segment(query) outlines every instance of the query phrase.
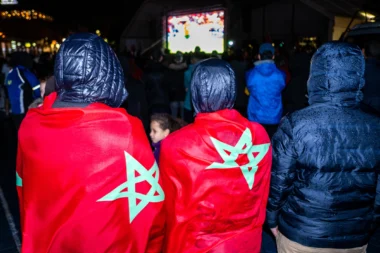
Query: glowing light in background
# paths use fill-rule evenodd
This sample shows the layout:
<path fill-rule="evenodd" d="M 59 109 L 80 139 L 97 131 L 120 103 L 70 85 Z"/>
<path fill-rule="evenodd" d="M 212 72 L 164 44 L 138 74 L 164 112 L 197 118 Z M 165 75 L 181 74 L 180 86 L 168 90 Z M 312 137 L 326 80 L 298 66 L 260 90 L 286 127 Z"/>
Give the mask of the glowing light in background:
<path fill-rule="evenodd" d="M 168 45 L 168 49 L 173 52 L 179 51 L 184 52 L 189 52 L 194 51 L 195 47 L 199 46 L 201 50 L 207 53 L 210 53 L 215 50 L 219 53 L 224 52 L 224 11 L 218 11 L 199 13 L 177 16 L 169 16 L 168 19 L 167 31 Z"/>
<path fill-rule="evenodd" d="M 370 19 L 374 19 L 376 16 L 373 14 L 366 12 L 359 12 L 360 14 L 361 15 L 366 18 Z"/>
<path fill-rule="evenodd" d="M 1 17 L 5 19 L 8 18 L 17 18 L 21 19 L 30 20 L 35 19 L 35 20 L 39 19 L 47 21 L 53 21 L 53 17 L 52 17 L 36 11 L 34 10 L 10 10 L 8 11 L 1 11 Z"/>
<path fill-rule="evenodd" d="M 0 4 L 3 5 L 14 5 L 18 4 L 18 1 L 16 0 L 1 0 L 1 3 Z"/>

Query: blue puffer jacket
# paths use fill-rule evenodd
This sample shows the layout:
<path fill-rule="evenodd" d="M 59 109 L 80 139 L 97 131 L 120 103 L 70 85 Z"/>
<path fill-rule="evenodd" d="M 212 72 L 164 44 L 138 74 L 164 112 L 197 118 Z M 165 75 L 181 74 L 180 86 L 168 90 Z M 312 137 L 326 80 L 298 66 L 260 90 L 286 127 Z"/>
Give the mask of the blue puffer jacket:
<path fill-rule="evenodd" d="M 371 226 L 380 216 L 380 183 L 379 179 L 380 165 L 380 118 L 363 112 L 357 107 L 362 98 L 361 88 L 364 84 L 364 59 L 358 47 L 343 43 L 327 43 L 319 49 L 313 57 L 308 85 L 309 99 L 310 106 L 285 118 L 273 139 L 273 160 L 270 195 L 267 211 L 267 221 L 271 228 L 278 226 L 281 233 L 291 240 L 308 247 L 327 248 L 352 248 L 362 246 L 368 243 Z"/>
<path fill-rule="evenodd" d="M 285 86 L 285 79 L 284 75 L 276 66 L 272 60 L 266 60 L 262 61 L 255 62 L 255 67 L 247 73 L 247 87 L 250 94 L 248 108 L 248 120 L 264 124 L 274 125 L 279 124 L 281 119 L 283 110 L 281 93 Z"/>
<path fill-rule="evenodd" d="M 64 102 L 79 103 L 87 103 L 100 102 L 108 105 L 112 107 L 119 107 L 127 97 L 128 94 L 125 88 L 124 81 L 124 75 L 120 64 L 115 54 L 108 44 L 101 38 L 96 35 L 88 33 L 79 33 L 71 36 L 62 44 L 56 58 L 54 73 L 56 80 L 56 87 L 59 100 Z"/>

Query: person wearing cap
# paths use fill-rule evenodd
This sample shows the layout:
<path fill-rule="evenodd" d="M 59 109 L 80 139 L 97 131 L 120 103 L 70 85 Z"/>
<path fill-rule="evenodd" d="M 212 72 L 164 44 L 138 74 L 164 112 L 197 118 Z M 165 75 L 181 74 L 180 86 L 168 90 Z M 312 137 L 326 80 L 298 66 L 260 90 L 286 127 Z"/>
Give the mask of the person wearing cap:
<path fill-rule="evenodd" d="M 57 54 L 54 71 L 56 91 L 47 96 L 41 106 L 29 110 L 20 128 L 16 172 L 16 182 L 19 199 L 22 237 L 22 252 L 67 252 L 88 253 L 118 252 L 129 253 L 161 252 L 164 232 L 165 216 L 163 212 L 163 202 L 165 197 L 162 187 L 160 174 L 143 127 L 140 120 L 127 114 L 125 110 L 118 108 L 125 100 L 128 94 L 124 85 L 124 75 L 120 64 L 114 52 L 104 40 L 96 35 L 88 33 L 80 33 L 72 35 L 64 41 Z"/>
<path fill-rule="evenodd" d="M 312 58 L 309 80 L 307 84 L 310 106 L 286 116 L 272 140 L 273 150 L 273 160 L 270 195 L 267 208 L 267 223 L 276 237 L 278 253 L 365 253 L 371 230 L 378 226 L 380 218 L 380 118 L 360 110 L 360 103 L 363 98 L 362 89 L 364 85 L 365 62 L 360 47 L 351 44 L 339 42 L 329 42 L 319 48 Z"/>
<path fill-rule="evenodd" d="M 274 56 L 275 50 L 271 43 L 263 43 L 259 49 L 259 61 L 256 61 L 252 70 L 248 71 L 246 76 L 247 82 L 247 88 L 249 92 L 249 100 L 247 112 L 249 120 L 263 125 L 267 131 L 270 137 L 275 133 L 282 117 L 283 108 L 282 101 L 282 96 L 281 94 L 286 85 L 285 81 L 285 77 L 282 71 L 277 68 L 274 61 L 275 55 Z"/>
<path fill-rule="evenodd" d="M 162 142 L 160 158 L 160 170 L 162 174 L 164 189 L 166 194 L 165 207 L 167 223 L 163 253 L 183 252 L 190 252 L 194 253 L 209 252 L 259 253 L 261 246 L 262 225 L 265 219 L 265 210 L 268 196 L 272 154 L 270 140 L 264 128 L 259 124 L 249 121 L 233 109 L 236 96 L 235 74 L 230 65 L 223 60 L 212 58 L 198 63 L 195 67 L 191 82 L 191 92 L 192 102 L 196 114 L 195 122 L 171 134 Z"/>

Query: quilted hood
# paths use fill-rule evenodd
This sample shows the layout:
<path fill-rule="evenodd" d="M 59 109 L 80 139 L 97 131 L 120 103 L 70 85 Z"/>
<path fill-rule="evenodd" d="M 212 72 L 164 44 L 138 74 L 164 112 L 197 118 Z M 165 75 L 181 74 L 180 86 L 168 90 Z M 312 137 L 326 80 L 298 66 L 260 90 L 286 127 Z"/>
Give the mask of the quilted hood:
<path fill-rule="evenodd" d="M 71 36 L 62 44 L 56 58 L 54 72 L 56 80 L 56 88 L 58 95 L 58 99 L 65 102 L 82 103 L 91 103 L 98 102 L 106 104 L 112 107 L 119 107 L 125 100 L 128 94 L 125 88 L 124 81 L 124 75 L 120 63 L 112 49 L 103 39 L 96 35 L 88 33 L 79 33 Z"/>
<path fill-rule="evenodd" d="M 214 112 L 225 109 L 232 109 L 234 105 L 236 97 L 236 84 L 235 75 L 229 63 L 222 60 L 212 58 L 212 59 L 205 60 L 197 64 L 193 73 L 191 85 L 192 102 L 196 113 L 205 113 Z"/>

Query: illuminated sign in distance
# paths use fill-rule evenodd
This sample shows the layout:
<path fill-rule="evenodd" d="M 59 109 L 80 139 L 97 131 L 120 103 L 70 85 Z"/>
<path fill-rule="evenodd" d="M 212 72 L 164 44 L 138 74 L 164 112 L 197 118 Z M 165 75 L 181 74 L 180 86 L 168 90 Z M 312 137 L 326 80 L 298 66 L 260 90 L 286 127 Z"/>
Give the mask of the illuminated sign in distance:
<path fill-rule="evenodd" d="M 1 0 L 1 5 L 14 5 L 18 4 L 18 1 L 16 0 Z"/>

